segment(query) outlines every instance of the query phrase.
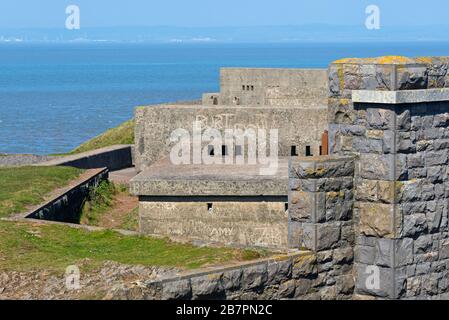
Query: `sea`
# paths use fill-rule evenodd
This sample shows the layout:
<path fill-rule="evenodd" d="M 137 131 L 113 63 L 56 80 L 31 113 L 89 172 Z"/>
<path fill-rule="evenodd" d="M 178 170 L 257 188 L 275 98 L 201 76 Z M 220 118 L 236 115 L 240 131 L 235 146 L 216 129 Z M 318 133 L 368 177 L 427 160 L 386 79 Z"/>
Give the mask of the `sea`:
<path fill-rule="evenodd" d="M 215 92 L 219 90 L 219 68 L 224 67 L 269 67 L 302 68 L 326 68 L 331 61 L 346 57 L 369 57 L 385 55 L 426 56 L 449 55 L 449 42 L 416 42 L 302 43 L 238 44 L 198 43 L 151 44 L 135 43 L 0 43 L 0 153 L 54 154 L 67 152 L 84 142 L 133 117 L 133 111 L 136 106 L 200 99 L 203 92 Z"/>

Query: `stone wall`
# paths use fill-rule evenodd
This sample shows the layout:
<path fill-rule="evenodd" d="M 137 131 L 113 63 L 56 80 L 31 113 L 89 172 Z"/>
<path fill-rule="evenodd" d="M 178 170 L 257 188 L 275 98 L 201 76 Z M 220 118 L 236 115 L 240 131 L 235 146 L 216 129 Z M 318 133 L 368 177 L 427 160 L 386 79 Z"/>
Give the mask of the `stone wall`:
<path fill-rule="evenodd" d="M 329 266 L 334 265 L 342 270 L 346 269 L 352 257 L 349 252 L 328 252 L 324 254 L 316 254 L 312 252 L 299 252 L 255 262 L 243 263 L 233 266 L 197 271 L 174 277 L 163 278 L 145 283 L 143 290 L 147 299 L 162 299 L 166 300 L 179 299 L 187 300 L 194 299 L 262 300 L 279 299 L 321 299 L 326 300 L 341 299 L 350 299 L 352 295 L 353 285 L 352 277 L 348 275 L 334 277 L 335 271 Z M 115 294 L 126 299 L 126 294 Z"/>
<path fill-rule="evenodd" d="M 359 157 L 356 173 L 356 200 L 354 214 L 356 241 L 355 256 L 356 286 L 355 295 L 367 295 L 382 298 L 401 299 L 424 298 L 448 298 L 449 287 L 448 178 L 449 98 L 444 88 L 449 86 L 447 71 L 449 58 L 429 58 L 411 59 L 399 57 L 387 57 L 376 59 L 347 59 L 331 64 L 329 71 L 329 95 L 330 143 L 332 152 L 340 154 L 354 154 Z M 381 285 L 367 285 L 367 279 L 378 271 Z"/>
<path fill-rule="evenodd" d="M 306 249 L 316 253 L 317 261 L 325 264 L 317 266 L 319 270 L 324 270 L 328 272 L 327 290 L 338 294 L 353 287 L 354 280 L 353 275 L 353 249 L 354 245 L 353 214 L 354 197 L 353 184 L 355 160 L 351 157 L 325 156 L 321 157 L 291 159 L 289 173 L 290 180 L 289 187 L 289 247 L 294 248 Z"/>

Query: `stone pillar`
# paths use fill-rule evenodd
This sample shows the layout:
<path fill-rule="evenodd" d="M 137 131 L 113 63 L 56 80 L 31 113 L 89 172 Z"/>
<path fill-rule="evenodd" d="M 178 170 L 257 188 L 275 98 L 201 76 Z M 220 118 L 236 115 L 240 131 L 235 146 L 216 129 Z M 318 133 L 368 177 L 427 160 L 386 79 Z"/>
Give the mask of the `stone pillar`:
<path fill-rule="evenodd" d="M 312 287 L 319 291 L 325 299 L 339 299 L 353 292 L 354 285 L 353 270 L 353 258 L 354 236 L 352 219 L 354 195 L 353 188 L 354 166 L 354 158 L 350 157 L 331 156 L 295 158 L 290 161 L 289 170 L 289 247 L 312 251 L 316 254 L 319 276 L 312 281 Z"/>
<path fill-rule="evenodd" d="M 385 57 L 374 59 L 347 59 L 335 62 L 329 67 L 329 131 L 331 152 L 335 154 L 350 154 L 358 157 L 355 174 L 356 199 L 354 214 L 356 239 L 355 260 L 356 282 L 355 294 L 392 299 L 426 297 L 446 297 L 449 289 L 449 251 L 448 218 L 449 181 L 448 170 L 449 134 L 449 81 L 447 73 L 449 58 L 428 58 L 412 59 L 400 57 Z"/>
<path fill-rule="evenodd" d="M 291 160 L 289 166 L 289 179 L 290 183 L 289 192 L 289 246 L 295 248 L 301 248 L 314 251 L 322 251 L 352 245 L 353 178 L 354 174 L 354 159 L 350 157 L 340 157 L 324 156 L 322 157 L 305 157 Z"/>

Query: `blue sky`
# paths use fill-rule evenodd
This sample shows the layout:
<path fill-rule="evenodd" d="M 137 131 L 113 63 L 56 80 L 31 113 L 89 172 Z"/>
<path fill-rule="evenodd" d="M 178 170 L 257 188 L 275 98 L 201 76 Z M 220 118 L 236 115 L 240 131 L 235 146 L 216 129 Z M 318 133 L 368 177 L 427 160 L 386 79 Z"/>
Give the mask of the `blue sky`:
<path fill-rule="evenodd" d="M 368 1 L 362 0 L 125 0 L 12 0 L 2 0 L 0 4 L 0 28 L 64 28 L 65 20 L 65 9 L 68 4 L 77 4 L 81 10 L 82 27 L 133 26 L 186 26 L 197 27 L 234 26 L 287 25 L 297 25 L 317 23 L 348 25 L 359 25 L 365 23 L 365 8 L 371 4 L 379 5 L 381 12 L 381 23 L 385 26 L 449 25 L 447 17 L 449 10 L 449 2 L 445 0 L 372 0 Z"/>

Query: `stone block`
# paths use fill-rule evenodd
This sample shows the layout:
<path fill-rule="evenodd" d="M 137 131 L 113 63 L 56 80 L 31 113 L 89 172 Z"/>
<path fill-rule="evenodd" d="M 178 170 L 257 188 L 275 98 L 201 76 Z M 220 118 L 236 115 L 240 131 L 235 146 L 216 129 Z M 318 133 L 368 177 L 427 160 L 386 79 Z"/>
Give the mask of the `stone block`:
<path fill-rule="evenodd" d="M 440 247 L 440 259 L 449 259 L 449 239 L 443 239 L 445 240 L 441 240 Z"/>
<path fill-rule="evenodd" d="M 270 285 L 278 284 L 291 278 L 292 272 L 292 262 L 290 259 L 283 261 L 275 261 L 269 262 L 267 267 L 268 277 L 267 284 Z"/>
<path fill-rule="evenodd" d="M 224 272 L 223 275 L 222 279 L 223 287 L 226 291 L 233 291 L 238 289 L 241 287 L 243 271 L 240 269 L 234 269 L 236 270 L 232 270 Z"/>
<path fill-rule="evenodd" d="M 214 299 L 223 298 L 224 290 L 222 283 L 222 279 L 223 273 L 219 273 L 217 274 L 211 274 L 191 279 L 192 297 L 194 299 Z"/>
<path fill-rule="evenodd" d="M 371 108 L 367 108 L 367 119 L 368 129 L 381 130 L 395 130 L 395 124 L 396 116 L 395 111 L 391 109 Z"/>
<path fill-rule="evenodd" d="M 243 272 L 242 283 L 243 288 L 246 290 L 251 290 L 262 287 L 262 286 L 266 284 L 268 277 L 267 266 L 268 265 L 264 264 L 262 265 L 258 265 L 251 267 L 245 268 Z"/>
<path fill-rule="evenodd" d="M 192 296 L 192 290 L 191 283 L 190 279 L 184 279 L 186 280 L 171 281 L 163 284 L 162 296 L 162 300 L 189 300 Z"/>
<path fill-rule="evenodd" d="M 395 187 L 396 183 L 393 181 L 371 180 L 363 179 L 357 179 L 356 194 L 356 200 L 364 202 L 375 202 L 390 203 L 388 204 L 394 203 L 395 197 Z"/>
<path fill-rule="evenodd" d="M 408 66 L 405 68 L 399 68 L 397 71 L 397 86 L 398 90 L 410 90 L 423 89 L 427 89 L 428 85 L 428 71 L 426 66 Z"/>
<path fill-rule="evenodd" d="M 358 294 L 376 296 L 374 297 L 397 299 L 404 295 L 406 290 L 406 268 L 395 269 L 357 263 L 355 269 L 355 292 Z"/>
<path fill-rule="evenodd" d="M 416 237 L 421 234 L 428 229 L 427 224 L 426 216 L 425 214 L 417 213 L 418 214 L 406 215 L 405 215 L 403 219 L 403 223 L 402 236 L 407 237 Z"/>
<path fill-rule="evenodd" d="M 407 176 L 406 155 L 402 154 L 386 154 L 382 155 L 374 154 L 360 154 L 360 177 L 365 179 L 374 180 L 386 180 L 390 181 L 395 180 L 404 180 Z"/>
<path fill-rule="evenodd" d="M 396 233 L 394 227 L 394 205 L 390 204 L 370 203 L 358 203 L 360 215 L 359 230 L 363 235 L 370 236 L 379 237 L 394 238 Z"/>
<path fill-rule="evenodd" d="M 311 192 L 293 191 L 289 191 L 289 217 L 291 221 L 309 221 L 312 219 L 314 211 L 316 194 Z"/>
<path fill-rule="evenodd" d="M 338 241 L 340 240 L 341 228 L 341 224 L 338 222 L 330 222 L 332 223 L 317 224 L 316 239 L 316 246 L 315 250 L 319 251 L 331 249 L 337 246 Z"/>
<path fill-rule="evenodd" d="M 353 158 L 349 157 L 339 157 L 331 156 L 329 157 L 323 157 L 322 160 L 305 160 L 295 161 L 293 164 L 298 178 L 303 179 L 309 179 L 332 178 L 352 176 L 354 172 L 354 166 L 355 162 Z"/>
<path fill-rule="evenodd" d="M 313 278 L 317 276 L 317 260 L 315 255 L 309 254 L 305 254 L 302 256 L 300 256 L 294 259 L 292 269 L 292 276 L 294 279 L 305 278 Z"/>

